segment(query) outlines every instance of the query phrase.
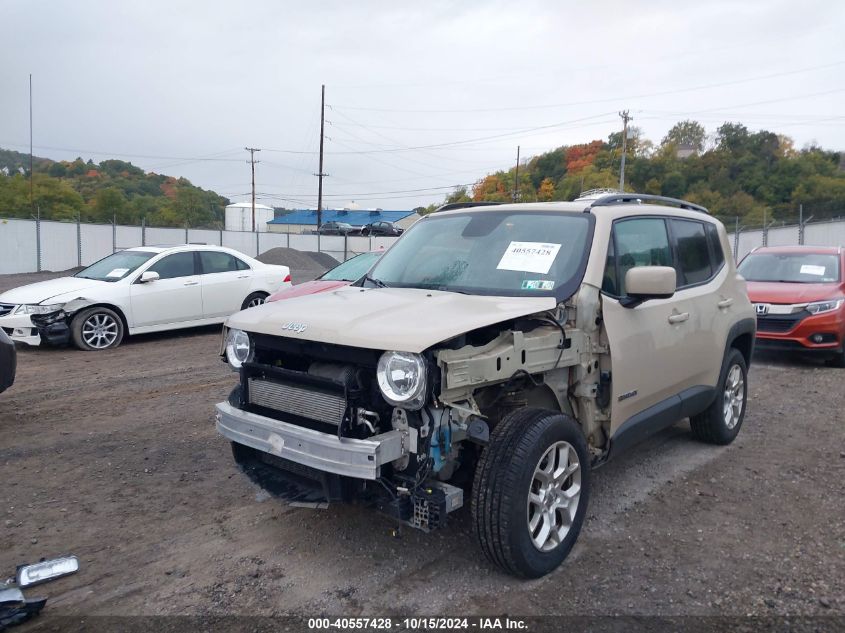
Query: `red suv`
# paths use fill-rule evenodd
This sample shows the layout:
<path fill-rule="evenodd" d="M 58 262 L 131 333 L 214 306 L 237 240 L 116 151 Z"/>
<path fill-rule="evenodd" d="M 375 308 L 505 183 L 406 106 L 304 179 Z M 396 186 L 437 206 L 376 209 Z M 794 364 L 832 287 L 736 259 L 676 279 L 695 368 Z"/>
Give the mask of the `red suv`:
<path fill-rule="evenodd" d="M 746 280 L 749 298 L 755 305 L 757 320 L 756 344 L 758 349 L 767 349 L 816 353 L 826 357 L 828 363 L 840 367 L 845 367 L 845 282 L 842 277 L 845 266 L 845 252 L 842 247 L 789 246 L 757 248 L 744 258 L 737 269 Z"/>

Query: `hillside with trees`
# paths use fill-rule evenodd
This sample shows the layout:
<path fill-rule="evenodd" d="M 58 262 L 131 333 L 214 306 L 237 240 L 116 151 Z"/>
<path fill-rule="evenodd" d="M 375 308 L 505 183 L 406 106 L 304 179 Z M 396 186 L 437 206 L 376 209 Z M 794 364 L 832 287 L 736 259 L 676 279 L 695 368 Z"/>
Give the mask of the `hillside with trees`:
<path fill-rule="evenodd" d="M 737 217 L 745 227 L 761 226 L 765 215 L 766 221 L 797 222 L 799 205 L 803 205 L 805 216 L 813 215 L 816 221 L 845 215 L 845 155 L 813 145 L 797 150 L 789 137 L 766 131 L 751 132 L 741 123 L 723 123 L 711 136 L 698 121 L 682 121 L 674 126 L 658 144 L 644 138 L 637 127 L 628 128 L 625 190 L 687 199 L 703 205 L 731 227 Z M 573 200 L 583 191 L 595 188 L 618 188 L 622 140 L 621 132 L 610 135 L 608 140 L 561 147 L 531 158 L 519 166 L 518 199 L 524 201 Z M 516 168 L 486 175 L 470 188 L 459 188 L 447 197 L 446 202 L 481 201 L 512 201 Z"/>
<path fill-rule="evenodd" d="M 33 161 L 33 200 L 44 219 L 65 220 L 81 220 L 87 222 L 112 222 L 114 217 L 121 224 L 140 224 L 143 217 L 151 226 L 185 226 L 217 228 L 222 222 L 228 199 L 195 186 L 189 180 L 144 171 L 128 162 L 117 160 L 105 160 L 99 163 L 79 158 L 73 161 L 55 161 L 36 157 Z M 7 150 L 0 150 L 0 217 L 31 217 L 29 169 L 29 155 Z"/>

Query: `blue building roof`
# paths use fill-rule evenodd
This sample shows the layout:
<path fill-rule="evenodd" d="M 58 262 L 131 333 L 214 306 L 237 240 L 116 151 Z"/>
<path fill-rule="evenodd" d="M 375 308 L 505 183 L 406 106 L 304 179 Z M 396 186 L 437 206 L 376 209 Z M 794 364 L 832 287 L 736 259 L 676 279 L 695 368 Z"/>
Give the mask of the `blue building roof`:
<path fill-rule="evenodd" d="M 397 222 L 413 214 L 413 211 L 383 210 L 322 210 L 322 223 L 333 221 L 344 222 L 356 226 L 361 226 L 375 222 L 384 221 Z M 269 221 L 268 224 L 295 225 L 317 225 L 317 210 L 297 210 Z"/>

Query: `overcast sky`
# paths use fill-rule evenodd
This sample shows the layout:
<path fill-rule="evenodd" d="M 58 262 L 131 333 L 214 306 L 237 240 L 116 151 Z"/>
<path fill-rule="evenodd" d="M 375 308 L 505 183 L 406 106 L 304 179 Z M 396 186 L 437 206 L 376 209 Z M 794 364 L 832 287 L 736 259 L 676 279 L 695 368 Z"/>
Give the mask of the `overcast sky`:
<path fill-rule="evenodd" d="M 183 177 L 237 201 L 249 199 L 250 175 L 245 146 L 258 147 L 257 184 L 260 202 L 289 208 L 316 205 L 320 86 L 326 84 L 325 207 L 343 206 L 353 199 L 363 207 L 403 209 L 442 200 L 448 189 L 514 163 L 517 144 L 525 158 L 560 145 L 603 139 L 622 125 L 617 111 L 628 109 L 647 137 L 657 142 L 676 121 L 697 118 L 711 133 L 723 120 L 740 121 L 753 130 L 764 128 L 793 137 L 798 148 L 812 141 L 835 151 L 845 149 L 845 43 L 845 3 L 827 1 L 715 0 L 708 2 L 546 2 L 249 1 L 145 2 L 1 0 L 0 13 L 0 147 L 28 151 L 28 76 L 33 74 L 35 154 L 55 159 L 121 158 L 148 170 Z"/>

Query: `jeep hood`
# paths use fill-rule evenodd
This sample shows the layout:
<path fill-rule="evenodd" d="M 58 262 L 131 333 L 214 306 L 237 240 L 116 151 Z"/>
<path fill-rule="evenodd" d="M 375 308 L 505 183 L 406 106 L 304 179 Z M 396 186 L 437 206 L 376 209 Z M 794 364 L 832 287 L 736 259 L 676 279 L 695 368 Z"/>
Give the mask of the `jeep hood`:
<path fill-rule="evenodd" d="M 419 353 L 447 339 L 481 327 L 556 308 L 555 297 L 502 297 L 471 295 L 413 288 L 372 288 L 348 287 L 337 290 L 270 303 L 236 313 L 227 320 L 227 326 L 256 333 L 356 347 Z"/>
<path fill-rule="evenodd" d="M 35 283 L 12 289 L 0 294 L 0 303 L 15 304 L 28 304 L 49 303 L 49 299 L 70 293 L 82 293 L 95 288 L 100 288 L 106 285 L 111 285 L 110 282 L 76 277 L 61 277 L 54 279 Z"/>

